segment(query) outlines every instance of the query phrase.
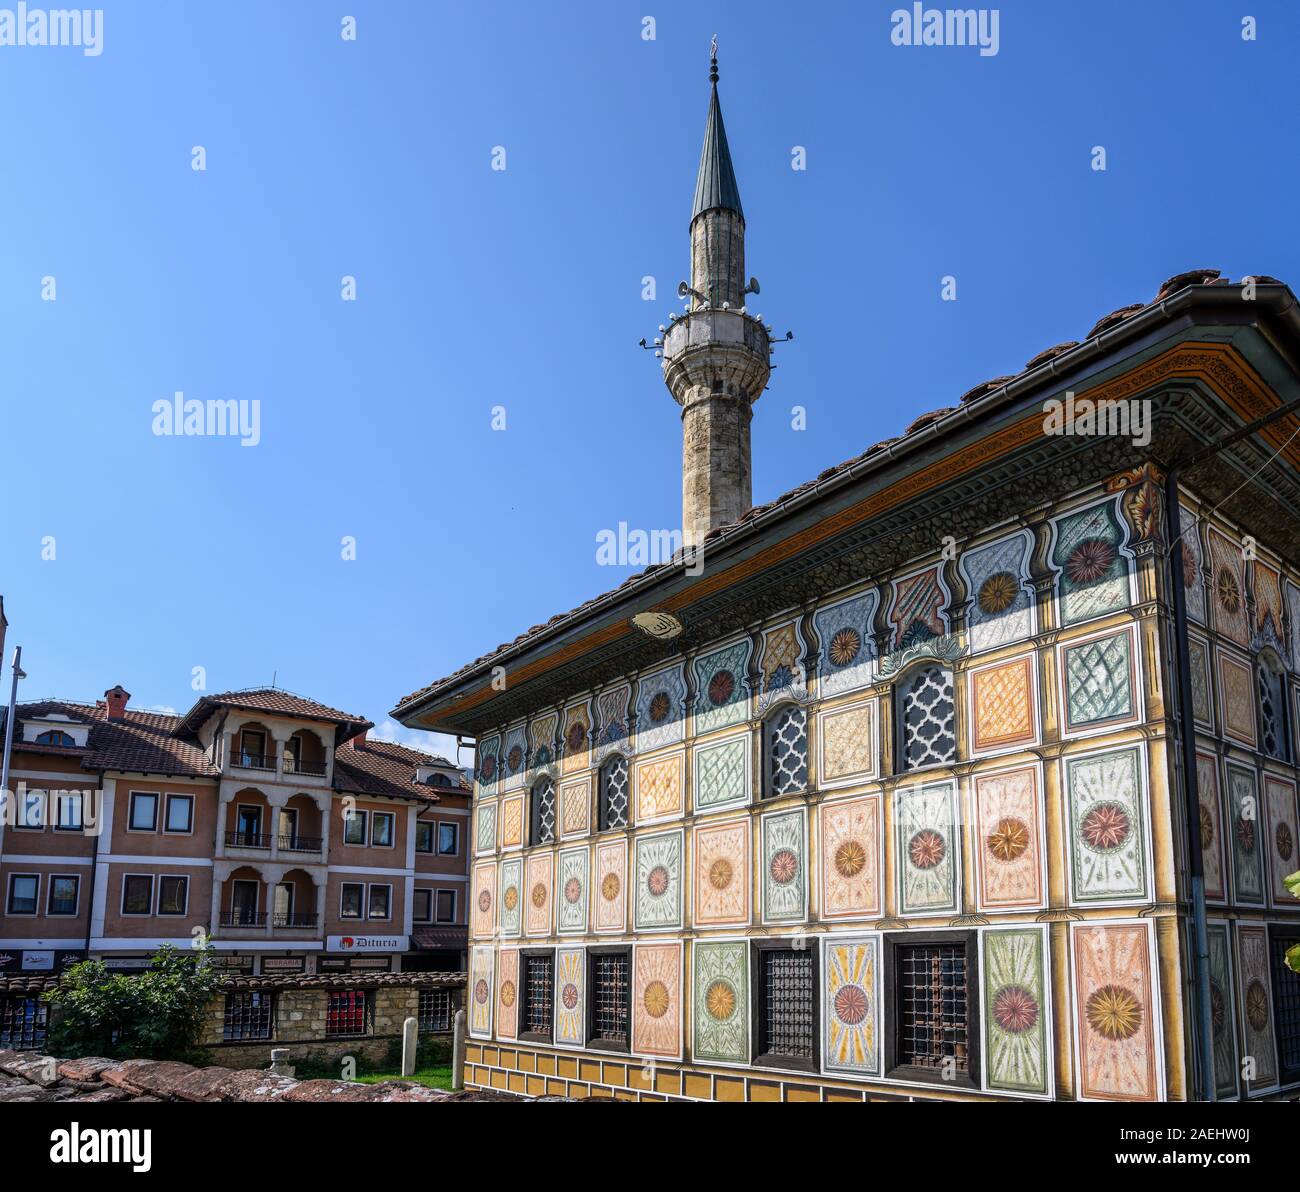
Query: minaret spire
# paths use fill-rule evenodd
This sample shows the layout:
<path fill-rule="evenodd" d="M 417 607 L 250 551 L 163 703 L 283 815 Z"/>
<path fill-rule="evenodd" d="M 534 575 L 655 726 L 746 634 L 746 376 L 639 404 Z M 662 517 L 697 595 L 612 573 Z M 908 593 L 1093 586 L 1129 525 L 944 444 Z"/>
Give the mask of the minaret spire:
<path fill-rule="evenodd" d="M 686 315 L 673 319 L 663 338 L 664 380 L 683 411 L 683 539 L 687 545 L 698 545 L 712 529 L 738 520 L 751 506 L 750 407 L 764 389 L 770 374 L 768 330 L 745 307 L 746 294 L 758 292 L 757 281 L 745 282 L 745 222 L 718 96 L 717 35 L 711 43 L 710 98 L 691 219 L 691 281 L 681 283 L 678 295 L 690 298 Z"/>

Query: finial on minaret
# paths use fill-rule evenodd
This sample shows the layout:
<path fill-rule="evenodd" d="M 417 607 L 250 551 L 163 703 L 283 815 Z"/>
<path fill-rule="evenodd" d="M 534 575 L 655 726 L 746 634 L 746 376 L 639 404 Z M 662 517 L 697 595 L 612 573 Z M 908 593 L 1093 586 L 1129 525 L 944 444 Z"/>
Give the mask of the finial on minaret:
<path fill-rule="evenodd" d="M 711 40 L 711 46 L 710 50 L 711 56 L 710 81 L 715 87 L 719 79 L 717 53 L 717 37 L 715 33 Z"/>

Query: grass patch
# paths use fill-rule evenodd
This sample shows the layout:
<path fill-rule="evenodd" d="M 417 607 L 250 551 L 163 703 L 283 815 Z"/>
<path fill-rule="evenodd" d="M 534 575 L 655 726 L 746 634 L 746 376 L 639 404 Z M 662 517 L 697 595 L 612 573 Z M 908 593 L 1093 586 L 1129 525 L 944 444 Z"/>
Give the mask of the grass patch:
<path fill-rule="evenodd" d="M 380 1072 L 368 1072 L 357 1076 L 356 1080 L 361 1083 L 373 1084 L 388 1080 L 408 1080 L 431 1088 L 452 1091 L 452 1072 L 450 1064 L 445 1066 L 420 1066 L 411 1077 L 402 1077 L 399 1070 Z"/>

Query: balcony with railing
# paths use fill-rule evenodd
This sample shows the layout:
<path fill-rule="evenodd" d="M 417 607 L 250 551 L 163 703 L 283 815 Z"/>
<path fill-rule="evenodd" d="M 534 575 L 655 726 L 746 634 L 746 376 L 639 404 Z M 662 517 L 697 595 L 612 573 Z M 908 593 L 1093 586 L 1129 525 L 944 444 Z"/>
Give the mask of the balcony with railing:
<path fill-rule="evenodd" d="M 318 836 L 293 835 L 281 834 L 276 839 L 276 845 L 279 853 L 309 854 L 319 857 L 323 848 L 323 839 Z"/>
<path fill-rule="evenodd" d="M 241 829 L 225 832 L 225 844 L 228 849 L 249 849 L 265 851 L 269 851 L 272 843 L 272 837 L 259 831 Z"/>

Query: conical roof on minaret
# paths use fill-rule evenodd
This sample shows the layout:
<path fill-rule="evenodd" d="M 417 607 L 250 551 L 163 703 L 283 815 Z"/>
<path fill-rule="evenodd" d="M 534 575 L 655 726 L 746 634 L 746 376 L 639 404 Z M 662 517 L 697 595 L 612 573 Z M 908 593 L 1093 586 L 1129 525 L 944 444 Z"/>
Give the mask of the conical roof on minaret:
<path fill-rule="evenodd" d="M 715 41 L 710 73 L 711 95 L 693 205 L 692 220 L 703 212 L 717 208 L 732 210 L 743 218 L 743 210 L 724 126 L 717 90 L 718 74 Z"/>

